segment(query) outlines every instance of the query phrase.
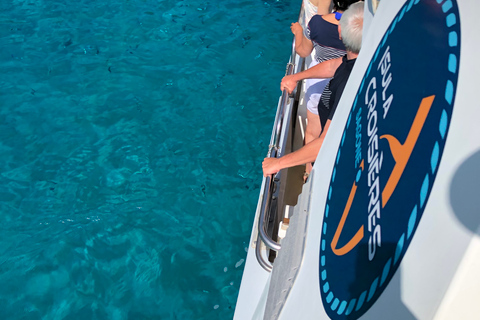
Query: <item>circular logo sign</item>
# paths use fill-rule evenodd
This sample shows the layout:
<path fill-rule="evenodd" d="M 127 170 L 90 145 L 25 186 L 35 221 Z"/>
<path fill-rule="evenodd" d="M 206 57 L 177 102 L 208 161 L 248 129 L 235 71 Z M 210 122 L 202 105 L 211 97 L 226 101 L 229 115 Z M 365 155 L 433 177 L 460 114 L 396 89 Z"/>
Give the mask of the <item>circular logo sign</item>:
<path fill-rule="evenodd" d="M 325 310 L 331 319 L 357 319 L 373 305 L 394 275 L 411 241 L 425 208 L 442 156 L 452 113 L 457 83 L 460 52 L 460 22 L 456 0 L 410 0 L 405 3 L 387 30 L 376 51 L 365 74 L 345 127 L 332 175 L 324 216 L 322 231 L 319 270 L 321 296 Z"/>

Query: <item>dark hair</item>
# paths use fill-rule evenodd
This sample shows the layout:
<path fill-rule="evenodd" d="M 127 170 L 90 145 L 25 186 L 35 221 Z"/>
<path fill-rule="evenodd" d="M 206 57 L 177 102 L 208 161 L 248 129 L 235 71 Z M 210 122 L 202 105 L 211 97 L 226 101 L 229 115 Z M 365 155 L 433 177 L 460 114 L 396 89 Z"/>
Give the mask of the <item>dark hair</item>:
<path fill-rule="evenodd" d="M 359 1 L 361 0 L 333 0 L 333 9 L 336 11 L 343 11 L 347 10 L 350 5 Z"/>

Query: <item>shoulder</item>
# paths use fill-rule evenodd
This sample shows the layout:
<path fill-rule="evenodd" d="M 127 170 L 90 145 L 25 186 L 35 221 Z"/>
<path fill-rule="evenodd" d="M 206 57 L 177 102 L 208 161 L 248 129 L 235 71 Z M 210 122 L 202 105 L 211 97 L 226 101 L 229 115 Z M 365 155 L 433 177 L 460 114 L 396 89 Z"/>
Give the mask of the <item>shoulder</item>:
<path fill-rule="evenodd" d="M 339 23 L 335 16 L 335 13 L 332 13 L 328 14 L 321 16 L 323 20 L 329 23 L 334 25 L 338 25 Z"/>
<path fill-rule="evenodd" d="M 309 22 L 309 26 L 313 26 L 317 24 L 322 23 L 321 19 L 322 20 L 323 20 L 321 15 L 317 14 L 315 15 L 313 15 Z"/>
<path fill-rule="evenodd" d="M 323 15 L 317 14 L 313 16 L 310 21 L 309 24 L 311 24 L 318 27 L 319 26 L 332 25 L 332 23 L 324 18 L 329 15 Z"/>
<path fill-rule="evenodd" d="M 316 15 L 311 18 L 311 19 L 308 25 L 308 27 L 313 33 L 322 35 L 330 35 L 335 34 L 333 35 L 338 36 L 338 25 L 330 22 L 324 19 L 325 16 L 320 15 Z"/>

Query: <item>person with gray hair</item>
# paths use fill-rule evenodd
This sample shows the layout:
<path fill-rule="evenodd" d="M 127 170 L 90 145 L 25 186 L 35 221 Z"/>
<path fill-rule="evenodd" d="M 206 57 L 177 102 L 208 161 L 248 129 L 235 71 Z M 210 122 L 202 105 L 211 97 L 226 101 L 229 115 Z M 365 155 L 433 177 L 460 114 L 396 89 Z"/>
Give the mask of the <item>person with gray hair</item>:
<path fill-rule="evenodd" d="M 339 32 L 343 43 L 348 51 L 358 54 L 361 48 L 362 40 L 363 19 L 364 7 L 364 1 L 356 4 L 352 4 L 349 10 L 345 11 L 344 15 L 338 24 L 340 25 Z"/>
<path fill-rule="evenodd" d="M 343 14 L 339 26 L 339 31 L 340 37 L 344 43 L 348 53 L 343 57 L 332 78 L 323 91 L 320 101 L 318 105 L 318 109 L 322 130 L 320 136 L 296 151 L 279 158 L 265 158 L 262 164 L 263 172 L 264 176 L 276 173 L 282 169 L 304 164 L 315 161 L 322 145 L 330 125 L 344 89 L 359 53 L 361 47 L 362 39 L 364 2 L 362 1 L 351 5 Z M 331 63 L 322 71 L 327 74 L 332 66 Z M 321 67 L 322 64 L 316 65 Z M 331 59 L 325 63 L 332 61 Z"/>

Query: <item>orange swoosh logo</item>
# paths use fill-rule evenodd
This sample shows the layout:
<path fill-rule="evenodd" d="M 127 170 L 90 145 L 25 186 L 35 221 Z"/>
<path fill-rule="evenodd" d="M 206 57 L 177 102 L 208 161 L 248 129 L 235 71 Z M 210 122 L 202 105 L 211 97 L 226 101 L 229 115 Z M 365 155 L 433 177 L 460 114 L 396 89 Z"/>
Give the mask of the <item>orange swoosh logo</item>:
<path fill-rule="evenodd" d="M 424 124 L 433 102 L 435 96 L 433 95 L 423 99 L 418 110 L 407 137 L 403 145 L 394 137 L 391 135 L 384 135 L 380 136 L 380 139 L 386 139 L 389 144 L 392 155 L 396 163 L 382 193 L 382 209 L 386 205 L 394 191 L 405 169 L 407 163 L 412 153 Z"/>

